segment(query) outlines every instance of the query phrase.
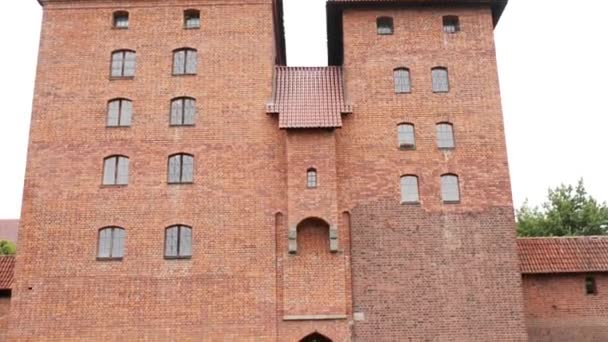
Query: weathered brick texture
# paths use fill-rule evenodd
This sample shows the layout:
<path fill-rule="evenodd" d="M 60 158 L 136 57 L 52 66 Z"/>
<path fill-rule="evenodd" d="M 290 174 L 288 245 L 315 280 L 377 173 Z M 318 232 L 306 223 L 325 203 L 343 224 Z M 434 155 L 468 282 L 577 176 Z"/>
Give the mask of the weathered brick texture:
<path fill-rule="evenodd" d="M 597 295 L 587 295 L 585 291 L 585 279 L 588 274 L 571 274 L 523 275 L 523 284 L 526 315 L 526 320 L 530 341 L 537 342 L 564 342 L 575 341 L 579 342 L 608 341 L 608 295 L 606 291 L 608 287 L 608 275 L 600 273 L 594 274 L 598 291 Z"/>

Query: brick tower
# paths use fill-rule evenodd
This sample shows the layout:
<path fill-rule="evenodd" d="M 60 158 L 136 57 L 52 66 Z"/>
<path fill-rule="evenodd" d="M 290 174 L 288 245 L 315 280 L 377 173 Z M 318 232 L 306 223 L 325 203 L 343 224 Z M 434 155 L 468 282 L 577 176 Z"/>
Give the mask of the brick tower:
<path fill-rule="evenodd" d="M 281 0 L 40 0 L 44 11 L 14 292 L 9 325 L 10 340 L 197 341 L 526 341 L 521 290 L 515 245 L 514 222 L 492 31 L 506 3 L 492 0 L 416 1 L 331 1 L 327 2 L 329 67 L 286 67 Z"/>

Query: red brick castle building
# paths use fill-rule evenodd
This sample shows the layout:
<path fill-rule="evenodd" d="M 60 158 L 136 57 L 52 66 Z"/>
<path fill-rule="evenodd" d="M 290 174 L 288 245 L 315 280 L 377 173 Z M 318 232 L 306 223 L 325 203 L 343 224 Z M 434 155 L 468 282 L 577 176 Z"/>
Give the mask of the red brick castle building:
<path fill-rule="evenodd" d="M 414 0 L 376 1 L 334 0 L 327 3 L 329 67 L 303 68 L 286 66 L 281 0 L 40 0 L 44 12 L 19 245 L 8 334 L 10 340 L 212 341 L 527 341 L 525 318 L 493 37 L 493 30 L 507 2 L 496 0 Z"/>

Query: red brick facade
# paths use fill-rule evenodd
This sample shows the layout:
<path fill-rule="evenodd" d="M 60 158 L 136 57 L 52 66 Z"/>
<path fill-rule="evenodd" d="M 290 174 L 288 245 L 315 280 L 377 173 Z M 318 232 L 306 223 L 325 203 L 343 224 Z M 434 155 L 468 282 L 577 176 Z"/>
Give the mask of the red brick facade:
<path fill-rule="evenodd" d="M 33 114 L 15 284 L 9 331 L 10 340 L 297 341 L 316 331 L 334 341 L 526 341 L 524 311 L 517 260 L 513 213 L 493 40 L 493 23 L 497 17 L 496 2 L 481 0 L 474 6 L 407 6 L 411 1 L 395 1 L 391 6 L 339 7 L 342 40 L 329 40 L 343 49 L 342 69 L 328 68 L 339 81 L 319 93 L 301 93 L 304 104 L 331 111 L 333 123 L 305 129 L 278 124 L 288 108 L 269 101 L 279 92 L 295 93 L 277 86 L 275 62 L 283 62 L 280 1 L 168 1 L 46 0 Z M 176 224 L 193 227 L 192 259 L 164 260 L 164 228 Z M 120 261 L 97 261 L 98 229 L 109 226 L 125 228 L 124 258 Z M 101 186 L 103 158 L 119 154 L 130 157 L 129 185 L 117 187 Z M 167 156 L 187 152 L 195 157 L 194 184 L 167 185 Z M 197 99 L 196 125 L 192 127 L 169 127 L 169 100 L 184 95 Z M 137 55 L 135 78 L 119 80 L 109 79 L 110 54 L 117 49 L 132 49 Z M 134 101 L 131 128 L 106 128 L 107 101 L 121 97 Z M 172 76 L 172 50 L 185 47 L 198 50 L 197 75 Z M 407 173 L 419 176 L 420 204 L 400 204 L 399 178 Z M 459 175 L 460 203 L 446 204 L 441 200 L 440 176 L 447 173 Z M 416 150 L 403 151 L 397 147 L 397 123 L 410 122 L 416 127 Z M 456 149 L 438 150 L 435 124 L 446 121 L 454 124 Z M 449 68 L 450 92 L 438 94 L 431 91 L 431 68 L 438 66 Z M 410 68 L 412 93 L 395 94 L 392 76 L 395 67 Z M 201 29 L 183 29 L 183 11 L 192 7 L 201 11 Z M 389 37 L 376 35 L 376 17 L 393 16 L 395 33 Z M 450 35 L 441 28 L 443 15 L 458 15 L 462 31 Z M 113 11 L 129 11 L 129 29 L 112 29 Z M 317 169 L 318 185 L 307 189 L 306 170 Z M 340 99 L 340 104 L 327 107 L 326 99 Z"/>

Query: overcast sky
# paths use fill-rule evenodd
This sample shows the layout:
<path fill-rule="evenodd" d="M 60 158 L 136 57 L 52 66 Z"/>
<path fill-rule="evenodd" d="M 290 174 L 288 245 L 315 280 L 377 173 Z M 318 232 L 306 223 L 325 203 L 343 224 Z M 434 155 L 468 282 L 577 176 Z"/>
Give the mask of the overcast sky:
<path fill-rule="evenodd" d="M 563 183 L 574 183 L 582 176 L 590 193 L 602 201 L 608 201 L 608 129 L 607 90 L 608 68 L 604 67 L 608 58 L 605 17 L 608 10 L 608 1 L 590 0 L 511 0 L 495 32 L 510 165 L 515 205 L 519 206 L 528 197 L 533 204 L 541 203 L 546 195 L 547 188 Z M 3 164 L 0 168 L 0 218 L 19 218 L 20 212 L 41 16 L 41 11 L 36 0 L 5 1 L 0 1 L 0 65 L 4 66 L 0 80 L 0 150 Z M 288 57 L 289 65 L 326 65 L 326 57 L 324 0 L 284 0 Z"/>

